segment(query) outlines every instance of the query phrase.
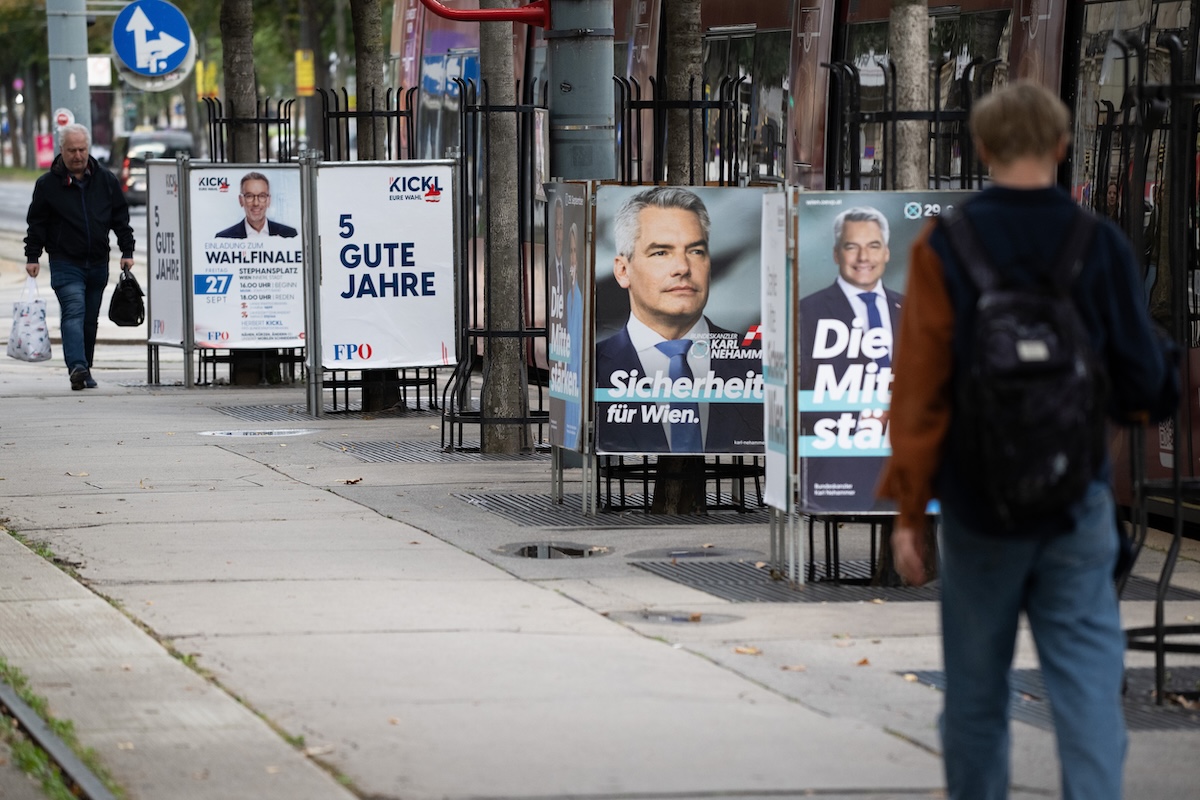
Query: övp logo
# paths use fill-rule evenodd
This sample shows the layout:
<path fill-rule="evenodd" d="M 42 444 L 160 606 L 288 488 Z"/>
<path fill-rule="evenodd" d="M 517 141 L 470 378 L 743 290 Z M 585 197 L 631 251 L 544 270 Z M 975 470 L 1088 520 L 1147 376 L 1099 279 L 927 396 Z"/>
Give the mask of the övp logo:
<path fill-rule="evenodd" d="M 351 360 L 369 360 L 373 353 L 373 347 L 368 343 L 363 343 L 359 344 L 333 344 L 334 361 Z"/>
<path fill-rule="evenodd" d="M 438 176 L 419 176 L 413 175 L 392 178 L 389 187 L 389 200 L 421 200 L 434 203 L 439 202 L 443 191 L 439 183 Z"/>
<path fill-rule="evenodd" d="M 215 191 L 225 193 L 229 191 L 230 185 L 228 178 L 219 176 L 201 176 L 198 181 L 198 191 Z"/>

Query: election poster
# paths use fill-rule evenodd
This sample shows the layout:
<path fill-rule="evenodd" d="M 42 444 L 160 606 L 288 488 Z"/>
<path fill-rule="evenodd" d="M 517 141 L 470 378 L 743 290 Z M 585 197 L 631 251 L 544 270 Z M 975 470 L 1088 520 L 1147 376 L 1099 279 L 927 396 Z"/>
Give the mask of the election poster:
<path fill-rule="evenodd" d="M 793 265 L 787 237 L 790 218 L 788 199 L 796 195 L 794 189 L 789 195 L 782 192 L 767 194 L 763 198 L 762 235 L 762 340 L 764 397 L 765 471 L 764 501 L 770 506 L 785 512 L 792 509 L 793 444 L 795 435 L 794 406 L 790 397 L 793 372 L 792 365 L 795 348 L 793 342 Z"/>
<path fill-rule="evenodd" d="M 173 161 L 147 161 L 148 209 L 148 246 L 147 315 L 149 322 L 148 344 L 182 347 L 185 339 L 184 332 L 183 255 L 180 234 L 180 197 L 177 164 Z"/>
<path fill-rule="evenodd" d="M 891 512 L 891 505 L 875 499 L 874 492 L 885 460 L 891 451 L 887 426 L 893 376 L 891 366 L 894 339 L 903 311 L 911 244 L 932 219 L 971 196 L 969 192 L 835 192 L 801 193 L 797 202 L 798 320 L 799 345 L 798 390 L 801 512 L 811 513 Z"/>
<path fill-rule="evenodd" d="M 760 246 L 763 189 L 667 186 L 659 187 L 601 186 L 596 195 L 595 389 L 596 448 L 599 454 L 762 454 L 764 447 L 761 337 Z"/>
<path fill-rule="evenodd" d="M 452 162 L 405 162 L 401 164 L 328 164 L 319 166 L 317 216 L 321 261 L 319 302 L 321 363 L 328 370 L 389 369 L 453 364 L 457 361 L 455 314 L 455 231 L 454 174 Z"/>
<path fill-rule="evenodd" d="M 575 451 L 582 451 L 582 395 L 587 374 L 584 361 L 585 333 L 590 327 L 587 322 L 592 276 L 587 256 L 588 188 L 587 184 L 545 184 L 548 213 L 546 258 L 549 295 L 549 344 L 548 349 L 549 375 L 549 431 L 551 444 Z"/>
<path fill-rule="evenodd" d="M 234 349 L 304 346 L 303 251 L 301 233 L 302 218 L 298 165 L 221 165 L 193 164 L 188 176 L 189 221 L 195 344 L 199 348 Z"/>

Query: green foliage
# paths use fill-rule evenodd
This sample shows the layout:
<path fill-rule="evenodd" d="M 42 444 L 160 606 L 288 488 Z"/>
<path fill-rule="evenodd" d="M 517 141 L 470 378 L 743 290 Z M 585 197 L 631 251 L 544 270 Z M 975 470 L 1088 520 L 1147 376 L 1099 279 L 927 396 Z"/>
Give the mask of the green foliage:
<path fill-rule="evenodd" d="M 126 797 L 124 790 L 115 783 L 93 750 L 82 746 L 79 742 L 71 722 L 54 718 L 49 712 L 47 700 L 32 691 L 25 675 L 0 656 L 0 679 L 9 684 L 17 695 L 43 720 L 55 735 L 75 753 L 89 770 L 118 798 Z M 43 750 L 26 737 L 17 727 L 0 724 L 0 738 L 11 748 L 14 763 L 41 784 L 43 790 L 51 800 L 73 800 L 75 796 L 68 786 L 60 771 Z"/>

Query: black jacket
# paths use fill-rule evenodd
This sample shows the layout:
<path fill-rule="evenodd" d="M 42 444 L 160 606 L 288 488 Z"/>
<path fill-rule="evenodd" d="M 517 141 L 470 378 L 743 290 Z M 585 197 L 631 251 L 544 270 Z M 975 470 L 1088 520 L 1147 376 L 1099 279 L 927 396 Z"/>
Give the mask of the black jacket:
<path fill-rule="evenodd" d="M 109 230 L 116 233 L 118 246 L 123 258 L 132 258 L 135 247 L 135 240 L 126 199 L 116 177 L 89 156 L 87 177 L 81 182 L 70 176 L 59 153 L 48 172 L 37 180 L 27 215 L 27 234 L 25 238 L 26 263 L 38 262 L 43 250 L 53 259 L 63 259 L 78 263 L 105 262 L 109 259 Z"/>

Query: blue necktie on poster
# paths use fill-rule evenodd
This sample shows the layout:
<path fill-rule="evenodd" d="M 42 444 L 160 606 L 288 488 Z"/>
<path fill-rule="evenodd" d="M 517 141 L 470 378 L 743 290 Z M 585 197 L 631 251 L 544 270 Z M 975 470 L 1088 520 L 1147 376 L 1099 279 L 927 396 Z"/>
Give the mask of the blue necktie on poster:
<path fill-rule="evenodd" d="M 879 298 L 874 292 L 863 292 L 858 295 L 866 305 L 868 320 L 868 329 L 882 328 L 883 325 L 877 302 Z M 886 354 L 875 361 L 881 367 L 890 367 L 890 355 Z"/>
<path fill-rule="evenodd" d="M 671 411 L 690 412 L 691 422 L 670 422 L 670 448 L 672 452 L 693 453 L 698 454 L 703 452 L 702 436 L 700 427 L 698 405 L 694 402 L 672 402 Z M 673 383 L 680 378 L 693 379 L 693 374 L 687 361 L 687 353 L 691 348 L 692 340 L 688 339 L 663 341 L 655 347 L 669 357 L 669 376 Z"/>

